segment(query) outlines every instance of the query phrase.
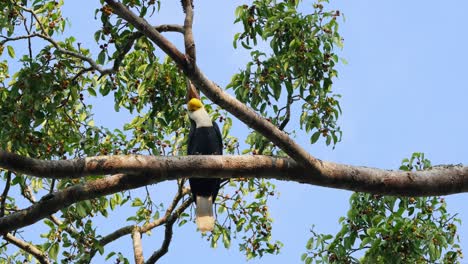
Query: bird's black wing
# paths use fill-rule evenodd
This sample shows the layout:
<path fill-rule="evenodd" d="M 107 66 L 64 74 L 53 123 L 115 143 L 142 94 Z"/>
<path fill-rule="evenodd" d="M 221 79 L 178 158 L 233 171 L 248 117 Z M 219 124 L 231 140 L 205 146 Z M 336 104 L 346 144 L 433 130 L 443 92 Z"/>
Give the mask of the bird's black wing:
<path fill-rule="evenodd" d="M 193 143 L 192 141 L 194 137 L 196 128 L 196 124 L 193 120 L 189 118 L 191 124 L 188 138 L 187 147 L 187 155 L 191 155 L 194 154 Z"/>
<path fill-rule="evenodd" d="M 217 136 L 218 142 L 219 152 L 221 152 L 217 154 L 221 155 L 223 154 L 223 141 L 221 132 L 216 122 L 213 121 L 212 123 Z"/>

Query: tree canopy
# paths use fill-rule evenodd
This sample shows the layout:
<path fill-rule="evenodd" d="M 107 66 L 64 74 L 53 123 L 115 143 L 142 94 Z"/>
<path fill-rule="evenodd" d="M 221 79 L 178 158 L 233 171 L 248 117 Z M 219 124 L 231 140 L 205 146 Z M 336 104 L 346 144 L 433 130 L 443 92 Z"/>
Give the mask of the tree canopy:
<path fill-rule="evenodd" d="M 101 49 L 96 53 L 74 36 L 72 22 L 62 15 L 63 1 L 12 1 L 0 2 L 0 54 L 0 93 L 2 124 L 0 131 L 0 165 L 4 184 L 0 206 L 0 229 L 3 235 L 2 261 L 17 263 L 34 260 L 43 263 L 89 263 L 98 253 L 117 262 L 155 263 L 168 252 L 176 227 L 193 221 L 190 192 L 186 183 L 186 177 L 223 177 L 223 188 L 217 200 L 217 224 L 214 232 L 201 235 L 215 247 L 221 243 L 228 248 L 234 240 L 248 259 L 279 253 L 283 244 L 272 236 L 273 226 L 267 202 L 278 194 L 269 178 L 363 192 L 352 194 L 348 215 L 339 219 L 342 229 L 335 235 L 319 234 L 313 228 L 301 259 L 306 263 L 386 263 L 389 259 L 422 263 L 433 262 L 458 263 L 462 254 L 458 244 L 457 227 L 460 222 L 456 215 L 448 212 L 444 198 L 430 196 L 467 192 L 468 167 L 461 165 L 433 166 L 423 153 L 416 153 L 404 160 L 398 171 L 385 170 L 323 161 L 307 152 L 293 137 L 299 133 L 306 134 L 311 145 L 321 141 L 332 147 L 339 143 L 343 134 L 337 122 L 341 114 L 340 96 L 331 88 L 337 76 L 337 64 L 347 62 L 338 56 L 344 42 L 338 30 L 343 14 L 328 7 L 328 1 L 316 2 L 258 0 L 239 5 L 234 11 L 240 31 L 233 34 L 233 47 L 247 51 L 249 62 L 233 76 L 225 87 L 221 87 L 206 76 L 198 63 L 193 25 L 196 2 L 181 0 L 180 11 L 184 18 L 176 24 L 150 24 L 151 18 L 158 15 L 164 1 L 102 0 L 94 16 L 101 26 L 95 30 L 94 39 Z M 188 88 L 196 87 L 204 96 L 205 106 L 222 128 L 226 156 L 185 157 L 188 126 L 185 106 Z M 119 128 L 109 128 L 95 123 L 93 116 L 99 101 L 112 99 L 115 107 L 105 111 L 129 114 L 133 119 Z M 150 185 L 169 180 L 173 185 L 173 196 L 157 202 Z M 165 229 L 159 246 L 143 252 L 141 238 L 158 229 Z M 133 250 L 122 253 L 107 249 L 109 244 L 120 239 L 131 239 Z M 31 241 L 23 238 L 21 229 L 42 222 L 44 230 Z M 95 218 L 107 218 L 117 228 L 109 234 L 98 233 Z M 123 207 L 134 211 L 123 222 L 115 223 L 111 216 Z M 244 138 L 231 128 L 238 119 L 251 129 Z M 176 34 L 184 43 L 179 46 L 165 36 L 170 33 Z"/>

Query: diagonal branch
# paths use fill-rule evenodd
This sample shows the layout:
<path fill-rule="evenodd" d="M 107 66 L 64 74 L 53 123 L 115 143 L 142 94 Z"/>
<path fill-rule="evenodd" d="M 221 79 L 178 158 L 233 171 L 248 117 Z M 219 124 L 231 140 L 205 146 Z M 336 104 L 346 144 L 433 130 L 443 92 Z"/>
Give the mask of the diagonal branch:
<path fill-rule="evenodd" d="M 4 235 L 4 239 L 9 242 L 15 245 L 26 252 L 29 253 L 35 257 L 39 263 L 44 264 L 49 264 L 51 263 L 48 258 L 46 254 L 35 246 L 16 237 L 9 233 L 8 233 Z"/>
<path fill-rule="evenodd" d="M 122 46 L 119 50 L 119 53 L 115 59 L 114 62 L 112 69 L 113 72 L 116 72 L 121 64 L 121 63 L 126 55 L 130 50 L 133 46 L 134 42 L 138 39 L 144 36 L 144 34 L 138 31 L 130 35 L 127 40 Z M 185 30 L 182 26 L 178 25 L 170 24 L 163 24 L 165 25 L 160 25 L 153 28 L 159 32 L 178 32 L 184 34 Z"/>
<path fill-rule="evenodd" d="M 150 26 L 148 22 L 143 18 L 139 17 L 121 3 L 113 0 L 104 0 L 110 6 L 111 6 L 116 14 L 134 26 L 143 33 L 164 51 L 167 55 L 173 59 L 195 86 L 199 89 L 212 101 L 227 111 L 235 116 L 245 124 L 259 132 L 299 163 L 306 167 L 315 174 L 321 174 L 325 172 L 320 170 L 322 170 L 321 161 L 312 156 L 284 132 L 239 101 L 225 92 L 213 82 L 209 80 L 191 60 L 186 58 L 175 46 Z"/>
<path fill-rule="evenodd" d="M 104 0 L 108 5 L 112 7 L 113 11 L 114 12 L 137 28 L 137 29 L 143 33 L 157 45 L 167 54 L 171 54 L 171 58 L 179 65 L 187 65 L 187 61 L 184 54 L 179 51 L 176 47 L 145 20 L 134 13 L 127 8 L 121 3 L 113 0 Z M 149 35 L 145 33 L 150 32 Z"/>
<path fill-rule="evenodd" d="M 183 188 L 183 184 L 181 184 L 177 193 L 172 202 L 167 209 L 164 215 L 156 220 L 143 225 L 143 226 L 139 227 L 140 233 L 145 233 L 167 222 L 168 219 L 172 212 L 174 211 L 175 207 L 184 196 L 190 193 L 189 189 Z M 134 228 L 133 224 L 120 228 L 113 232 L 105 236 L 101 239 L 99 241 L 100 246 L 103 247 L 108 244 L 118 239 L 131 233 Z M 89 260 L 91 260 L 97 252 L 97 248 L 90 252 L 89 256 Z"/>

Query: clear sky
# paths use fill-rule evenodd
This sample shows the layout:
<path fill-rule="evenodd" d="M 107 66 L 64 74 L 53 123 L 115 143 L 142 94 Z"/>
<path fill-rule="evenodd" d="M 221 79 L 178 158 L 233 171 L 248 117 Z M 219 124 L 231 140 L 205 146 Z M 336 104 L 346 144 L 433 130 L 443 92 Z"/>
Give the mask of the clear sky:
<path fill-rule="evenodd" d="M 433 164 L 468 163 L 468 125 L 466 118 L 468 111 L 467 69 L 468 53 L 466 46 L 468 37 L 466 33 L 468 2 L 460 0 L 438 1 L 417 1 L 390 0 L 382 1 L 356 0 L 352 1 L 334 1 L 331 5 L 343 12 L 347 20 L 339 25 L 346 44 L 340 54 L 350 63 L 339 66 L 339 76 L 334 85 L 335 91 L 343 95 L 341 102 L 343 113 L 339 121 L 344 133 L 342 142 L 333 150 L 322 143 L 310 146 L 307 135 L 298 133 L 297 139 L 312 155 L 323 160 L 388 169 L 397 169 L 402 159 L 410 156 L 412 152 L 424 152 Z M 338 218 L 347 212 L 350 192 L 286 182 L 276 182 L 281 195 L 270 203 L 271 214 L 274 219 L 273 238 L 284 242 L 284 247 L 279 255 L 254 260 L 249 263 L 299 263 L 309 235 L 309 229 L 313 223 L 317 232 L 332 233 L 338 230 Z M 232 48 L 232 38 L 238 28 L 233 23 L 235 1 L 196 1 L 194 32 L 196 40 L 198 64 L 208 77 L 220 85 L 225 87 L 233 74 L 243 67 L 248 59 L 247 53 Z M 235 241 L 229 250 L 223 248 L 211 249 L 195 230 L 195 224 L 189 223 L 180 228 L 176 227 L 169 253 L 161 259 L 161 263 L 220 263 L 244 263 L 246 258 L 239 252 Z M 100 1 L 66 1 L 65 16 L 70 18 L 72 25 L 66 34 L 75 36 L 84 46 L 98 48 L 93 39 L 93 35 L 98 25 L 94 19 L 94 8 Z M 96 124 L 113 127 L 118 127 L 131 116 L 122 113 L 109 117 L 109 111 L 113 111 L 112 105 L 98 97 L 95 101 Z M 183 19 L 178 1 L 162 1 L 162 12 L 149 20 L 152 24 L 170 23 L 182 23 Z M 466 227 L 468 223 L 467 193 L 447 197 L 449 210 L 453 213 L 458 212 Z M 129 212 L 120 212 L 120 217 L 104 220 L 98 228 L 105 234 L 123 224 Z M 143 238 L 145 257 L 150 255 L 151 250 L 158 248 L 162 240 L 162 232 L 154 231 L 153 236 Z M 113 248 L 132 256 L 130 237 L 126 237 L 112 244 Z M 163 199 L 173 186 L 169 183 L 152 189 L 156 192 L 152 200 Z M 468 250 L 468 229 L 464 226 L 460 230 L 463 249 Z M 238 135 L 246 134 L 246 126 L 239 123 L 234 131 Z M 174 34 L 167 34 L 181 46 L 181 37 Z M 103 258 L 97 258 L 95 263 L 101 263 Z M 307 5 L 312 5 L 312 1 L 303 1 Z"/>

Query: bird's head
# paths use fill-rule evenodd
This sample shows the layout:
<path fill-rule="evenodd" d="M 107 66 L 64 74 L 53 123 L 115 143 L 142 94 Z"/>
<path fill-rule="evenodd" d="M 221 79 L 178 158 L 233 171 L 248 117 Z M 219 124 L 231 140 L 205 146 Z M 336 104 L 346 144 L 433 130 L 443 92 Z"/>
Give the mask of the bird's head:
<path fill-rule="evenodd" d="M 203 108 L 203 105 L 199 98 L 193 98 L 192 99 L 191 98 L 187 104 L 187 108 L 190 114 L 198 110 Z"/>
<path fill-rule="evenodd" d="M 197 127 L 210 127 L 212 126 L 212 122 L 210 117 L 204 107 L 200 99 L 196 98 L 191 98 L 187 104 L 188 114 L 189 114 L 189 118 L 195 122 Z"/>

